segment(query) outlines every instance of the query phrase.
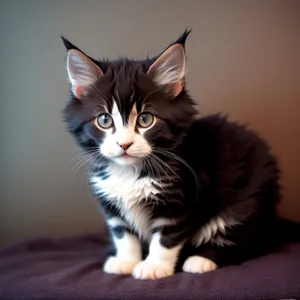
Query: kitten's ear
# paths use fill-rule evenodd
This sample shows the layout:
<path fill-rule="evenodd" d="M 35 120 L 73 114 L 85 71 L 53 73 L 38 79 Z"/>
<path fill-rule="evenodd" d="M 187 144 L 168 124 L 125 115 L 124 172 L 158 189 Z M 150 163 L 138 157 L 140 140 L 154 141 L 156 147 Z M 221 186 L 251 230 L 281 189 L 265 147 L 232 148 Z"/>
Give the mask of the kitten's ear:
<path fill-rule="evenodd" d="M 67 67 L 68 77 L 70 82 L 72 86 L 72 91 L 76 97 L 76 98 L 80 99 L 81 96 L 87 93 L 88 89 L 97 81 L 99 77 L 103 75 L 103 73 L 99 66 L 98 66 L 86 55 L 79 49 L 63 37 L 63 41 L 68 51 L 67 60 Z"/>
<path fill-rule="evenodd" d="M 151 76 L 154 82 L 159 86 L 166 90 L 172 97 L 176 97 L 182 90 L 184 85 L 185 67 L 185 41 L 190 31 L 185 31 L 180 37 L 177 41 L 170 45 L 152 64 L 146 73 Z"/>

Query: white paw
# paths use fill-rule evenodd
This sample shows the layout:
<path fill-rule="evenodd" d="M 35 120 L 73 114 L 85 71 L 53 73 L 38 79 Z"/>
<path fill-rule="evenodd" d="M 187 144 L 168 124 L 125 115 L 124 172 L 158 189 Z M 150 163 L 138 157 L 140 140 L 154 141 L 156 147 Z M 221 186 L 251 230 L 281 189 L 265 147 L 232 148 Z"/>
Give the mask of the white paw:
<path fill-rule="evenodd" d="M 156 279 L 173 275 L 174 273 L 174 268 L 173 264 L 169 263 L 170 262 L 155 263 L 145 260 L 136 265 L 132 274 L 136 279 Z"/>
<path fill-rule="evenodd" d="M 106 260 L 106 261 L 103 267 L 104 272 L 112 274 L 130 274 L 133 272 L 134 268 L 139 262 L 140 261 L 132 260 L 127 260 L 112 256 Z"/>
<path fill-rule="evenodd" d="M 217 267 L 217 265 L 212 261 L 206 258 L 199 256 L 191 256 L 185 260 L 183 267 L 183 271 L 185 272 L 194 273 L 203 273 L 211 271 L 216 269 Z"/>

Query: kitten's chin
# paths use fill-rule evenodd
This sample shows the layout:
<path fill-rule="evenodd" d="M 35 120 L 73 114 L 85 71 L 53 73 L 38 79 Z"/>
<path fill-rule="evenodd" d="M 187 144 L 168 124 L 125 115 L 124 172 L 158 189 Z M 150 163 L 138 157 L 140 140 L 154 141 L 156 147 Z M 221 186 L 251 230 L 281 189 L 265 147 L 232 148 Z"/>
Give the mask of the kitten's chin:
<path fill-rule="evenodd" d="M 119 165 L 124 166 L 128 166 L 135 165 L 139 164 L 140 160 L 140 158 L 130 156 L 126 155 L 124 155 L 113 159 L 113 161 Z"/>

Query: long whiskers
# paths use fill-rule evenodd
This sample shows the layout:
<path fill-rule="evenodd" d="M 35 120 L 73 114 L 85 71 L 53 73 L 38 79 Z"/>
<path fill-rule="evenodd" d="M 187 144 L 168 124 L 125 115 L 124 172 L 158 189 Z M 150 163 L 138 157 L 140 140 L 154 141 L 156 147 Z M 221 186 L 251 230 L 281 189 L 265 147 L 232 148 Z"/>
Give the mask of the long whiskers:
<path fill-rule="evenodd" d="M 72 167 L 71 172 L 74 174 L 85 164 L 90 161 L 95 154 L 93 153 L 81 153 L 77 155 L 72 159 L 70 164 L 72 165 L 74 162 L 74 165 Z"/>
<path fill-rule="evenodd" d="M 174 175 L 180 180 L 181 180 L 180 176 L 174 171 L 174 169 L 161 159 L 156 155 L 152 153 L 151 156 L 153 158 L 156 160 L 162 165 L 166 168 Z"/>
<path fill-rule="evenodd" d="M 197 192 L 197 200 L 199 196 L 200 185 L 198 177 L 194 170 L 192 168 L 184 159 L 177 155 L 173 153 L 162 148 L 154 148 L 151 150 L 155 153 L 158 153 L 165 156 L 177 161 L 181 163 L 190 171 L 193 176 L 193 177 L 195 180 Z"/>
<path fill-rule="evenodd" d="M 72 168 L 71 171 L 73 174 L 74 176 L 78 170 L 84 165 L 87 165 L 86 170 L 87 174 L 88 173 L 96 166 L 101 162 L 102 158 L 100 157 L 99 156 L 98 148 L 96 147 L 92 147 L 94 148 L 90 148 L 90 152 L 84 152 L 80 153 L 73 158 L 71 162 L 71 165 L 75 160 L 75 163 Z"/>
<path fill-rule="evenodd" d="M 155 167 L 158 171 L 158 174 L 161 175 L 161 170 L 163 173 L 163 175 L 165 175 L 168 181 L 173 193 L 173 186 L 172 181 L 169 175 L 168 176 L 168 172 L 164 169 L 163 165 L 161 165 L 160 161 L 157 161 L 155 156 L 152 155 L 150 158 Z M 163 188 L 163 185 L 160 179 L 161 187 L 163 191 L 164 196 L 166 197 L 166 194 Z"/>
<path fill-rule="evenodd" d="M 88 167 L 86 172 L 87 174 L 91 174 L 95 167 L 97 167 L 101 165 L 101 163 L 104 159 L 103 157 L 99 157 L 99 155 L 97 155 L 95 160 L 93 161 L 91 161 L 90 165 Z"/>
<path fill-rule="evenodd" d="M 154 178 L 156 177 L 160 184 L 162 194 L 166 197 L 166 193 L 165 193 L 163 184 L 162 184 L 160 179 L 161 173 L 162 170 L 166 175 L 168 177 L 167 173 L 165 171 L 153 158 L 154 157 L 147 156 L 149 157 L 143 158 L 143 161 L 146 166 L 147 170 L 152 176 Z M 157 176 L 155 176 L 154 170 L 155 171 Z M 170 183 L 171 185 L 171 180 Z"/>

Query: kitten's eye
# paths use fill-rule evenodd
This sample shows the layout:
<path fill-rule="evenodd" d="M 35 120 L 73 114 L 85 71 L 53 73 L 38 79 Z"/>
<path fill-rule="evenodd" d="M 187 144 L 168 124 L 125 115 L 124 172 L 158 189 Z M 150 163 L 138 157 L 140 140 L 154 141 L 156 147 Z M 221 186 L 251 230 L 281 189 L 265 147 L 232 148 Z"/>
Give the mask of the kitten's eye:
<path fill-rule="evenodd" d="M 106 114 L 102 114 L 97 118 L 97 122 L 99 126 L 105 129 L 108 129 L 112 127 L 113 125 L 113 121 L 112 117 L 108 114 L 104 113 Z"/>
<path fill-rule="evenodd" d="M 145 128 L 146 128 L 153 124 L 154 118 L 153 114 L 149 113 L 141 113 L 138 117 L 137 122 L 140 127 Z"/>

